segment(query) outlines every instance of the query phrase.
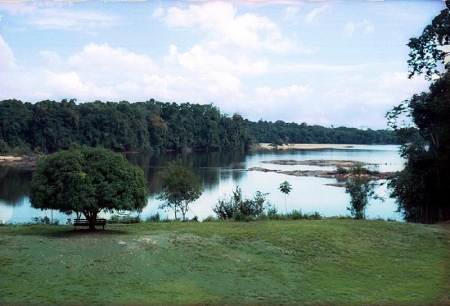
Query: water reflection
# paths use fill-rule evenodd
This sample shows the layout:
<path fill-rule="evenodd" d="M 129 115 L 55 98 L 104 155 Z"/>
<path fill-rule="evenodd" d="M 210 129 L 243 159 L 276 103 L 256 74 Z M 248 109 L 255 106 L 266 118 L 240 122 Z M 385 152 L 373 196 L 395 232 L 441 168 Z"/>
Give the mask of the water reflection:
<path fill-rule="evenodd" d="M 268 194 L 267 200 L 282 213 L 296 209 L 306 213 L 318 212 L 326 216 L 348 215 L 346 208 L 349 202 L 349 197 L 343 188 L 329 186 L 325 184 L 336 182 L 332 179 L 288 176 L 283 174 L 265 172 L 247 171 L 250 167 L 259 167 L 283 170 L 307 170 L 309 166 L 297 165 L 293 166 L 264 164 L 263 161 L 284 159 L 303 160 L 319 159 L 336 160 L 352 160 L 380 164 L 380 171 L 396 171 L 402 169 L 404 161 L 398 156 L 398 146 L 356 146 L 352 148 L 316 150 L 270 150 L 248 152 L 240 151 L 216 152 L 127 154 L 126 158 L 132 163 L 142 168 L 148 183 L 150 193 L 148 206 L 144 210 L 142 214 L 143 218 L 158 212 L 164 217 L 173 218 L 173 213 L 164 213 L 158 209 L 160 202 L 156 198 L 161 189 L 161 180 L 159 174 L 164 168 L 168 161 L 181 159 L 184 165 L 192 164 L 195 172 L 201 176 L 205 189 L 203 194 L 192 206 L 192 211 L 186 216 L 190 218 L 196 216 L 201 219 L 213 214 L 212 207 L 218 199 L 226 194 L 230 195 L 236 186 L 240 186 L 245 197 L 252 197 L 257 190 Z M 33 216 L 51 216 L 50 211 L 41 211 L 30 208 L 28 189 L 31 178 L 31 172 L 18 168 L 0 167 L 0 219 L 4 222 L 29 222 Z M 366 215 L 374 218 L 379 216 L 385 219 L 390 218 L 400 220 L 400 215 L 395 213 L 396 205 L 391 198 L 385 202 L 371 201 Z M 278 185 L 287 179 L 293 186 L 292 192 L 287 196 L 286 207 L 283 194 L 278 190 Z M 67 216 L 54 212 L 54 218 L 59 218 L 64 224 Z M 382 195 L 386 195 L 386 186 L 377 191 Z M 327 170 L 322 167 L 315 167 L 318 169 Z"/>
<path fill-rule="evenodd" d="M 23 204 L 24 198 L 28 196 L 29 190 L 29 183 L 31 180 L 31 172 L 21 168 L 7 167 L 0 167 L 0 201 L 5 205 L 11 206 L 15 206 Z"/>

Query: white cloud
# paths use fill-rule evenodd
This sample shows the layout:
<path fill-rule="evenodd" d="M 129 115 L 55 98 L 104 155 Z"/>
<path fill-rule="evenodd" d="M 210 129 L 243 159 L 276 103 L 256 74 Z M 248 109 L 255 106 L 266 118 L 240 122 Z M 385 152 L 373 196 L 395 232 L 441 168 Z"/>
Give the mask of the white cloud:
<path fill-rule="evenodd" d="M 297 20 L 299 11 L 299 7 L 295 6 L 294 7 L 290 6 L 292 7 L 287 7 L 284 11 L 284 21 L 292 22 Z"/>
<path fill-rule="evenodd" d="M 93 11 L 83 10 L 75 10 L 73 7 L 68 9 L 58 5 L 57 7 L 42 8 L 38 10 L 28 18 L 27 23 L 31 25 L 35 26 L 39 29 L 49 29 L 72 30 L 76 30 L 80 31 L 87 30 L 91 30 L 97 27 L 109 27 L 119 23 L 119 19 L 117 16 L 109 15 Z"/>
<path fill-rule="evenodd" d="M 32 14 L 36 12 L 36 6 L 25 2 L 13 2 L 10 1 L 6 2 L 0 2 L 0 11 L 6 12 L 11 15 L 13 16 L 26 15 Z"/>
<path fill-rule="evenodd" d="M 47 62 L 47 65 L 51 66 L 49 67 L 57 66 L 61 65 L 61 59 L 59 54 L 53 51 L 45 50 L 39 52 L 39 53 L 43 59 L 44 58 Z"/>
<path fill-rule="evenodd" d="M 15 68 L 17 66 L 16 65 L 12 50 L 0 34 L 0 76 L 5 75 L 9 71 Z"/>
<path fill-rule="evenodd" d="M 314 9 L 309 13 L 308 13 L 306 17 L 306 21 L 310 23 L 315 21 L 316 18 L 318 14 L 323 12 L 329 8 L 329 5 L 326 3 L 321 6 Z"/>
<path fill-rule="evenodd" d="M 356 30 L 360 30 L 364 33 L 372 33 L 374 29 L 374 25 L 369 21 L 368 20 L 364 20 L 364 21 L 359 23 L 355 23 L 351 21 L 347 22 L 346 26 L 345 24 L 344 32 L 347 36 L 351 36 Z"/>
<path fill-rule="evenodd" d="M 211 72 L 244 75 L 248 75 L 261 74 L 266 72 L 268 63 L 264 60 L 251 62 L 244 56 L 239 57 L 234 61 L 227 57 L 219 54 L 209 52 L 199 45 L 195 45 L 189 52 L 182 53 L 178 53 L 178 48 L 172 45 L 170 48 L 169 54 L 166 58 L 169 62 L 178 64 L 184 69 L 195 72 L 199 74 Z"/>
<path fill-rule="evenodd" d="M 156 66 L 148 55 L 142 55 L 127 51 L 123 48 L 113 48 L 106 44 L 97 45 L 92 43 L 85 46 L 81 52 L 77 53 L 70 57 L 67 62 L 69 67 L 81 71 L 91 79 L 100 82 L 103 80 L 107 83 L 113 81 L 121 81 L 129 79 L 133 79 L 141 77 L 145 73 L 156 70 Z"/>
<path fill-rule="evenodd" d="M 240 47 L 239 51 L 263 50 L 267 50 L 275 52 L 286 52 L 293 51 L 295 47 L 295 43 L 284 38 L 283 37 L 278 26 L 267 17 L 249 13 L 238 16 L 236 9 L 232 4 L 225 2 L 211 2 L 201 6 L 195 5 L 191 5 L 185 10 L 174 7 L 168 9 L 167 14 L 164 19 L 167 26 L 172 27 L 183 27 L 196 28 L 206 33 L 207 36 L 203 44 L 217 51 L 222 50 L 224 46 Z M 236 48 L 232 51 L 236 52 Z"/>
<path fill-rule="evenodd" d="M 152 14 L 152 18 L 154 18 L 158 19 L 164 16 L 165 12 L 165 10 L 164 9 L 160 7 L 160 8 L 155 9 Z"/>

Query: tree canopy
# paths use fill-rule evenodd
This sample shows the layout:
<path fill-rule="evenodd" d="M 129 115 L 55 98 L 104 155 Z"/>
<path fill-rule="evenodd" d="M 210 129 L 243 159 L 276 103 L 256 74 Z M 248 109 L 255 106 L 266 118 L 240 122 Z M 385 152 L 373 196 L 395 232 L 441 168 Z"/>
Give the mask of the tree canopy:
<path fill-rule="evenodd" d="M 38 163 L 30 185 L 30 199 L 32 207 L 43 210 L 50 209 L 69 214 L 73 211 L 78 214 L 82 213 L 89 222 L 91 230 L 95 229 L 95 222 L 98 214 L 102 211 L 108 212 L 129 210 L 140 212 L 147 205 L 148 197 L 147 185 L 142 169 L 131 165 L 122 154 L 115 153 L 107 149 L 97 148 L 81 147 L 55 153 L 41 159 Z"/>
<path fill-rule="evenodd" d="M 126 101 L 114 102 L 106 102 L 97 101 L 77 104 L 75 99 L 68 100 L 64 99 L 60 102 L 46 100 L 35 103 L 24 102 L 17 100 L 0 100 L 0 153 L 19 152 L 51 153 L 60 150 L 68 150 L 72 144 L 91 146 L 90 147 L 101 146 L 117 152 L 134 151 L 184 151 L 193 150 L 210 151 L 246 149 L 259 142 L 288 143 L 338 143 L 361 144 L 393 144 L 396 140 L 393 132 L 385 130 L 365 130 L 354 128 L 327 128 L 322 126 L 292 123 L 287 123 L 282 121 L 270 122 L 264 121 L 252 122 L 237 114 L 231 116 L 221 113 L 219 109 L 211 104 L 202 105 L 187 103 L 180 104 L 159 102 L 152 99 L 148 101 L 131 103 Z"/>
<path fill-rule="evenodd" d="M 406 144 L 401 147 L 401 153 L 407 160 L 404 170 L 398 173 L 389 183 L 392 190 L 391 196 L 397 199 L 399 210 L 407 221 L 430 223 L 441 222 L 450 220 L 450 198 L 447 189 L 450 183 L 450 73 L 448 72 L 431 84 L 429 92 L 414 95 L 410 100 L 393 109 L 389 115 L 392 119 L 406 113 L 412 119 L 415 129 L 400 126 L 396 126 L 396 131 L 399 137 Z"/>
<path fill-rule="evenodd" d="M 162 209 L 169 208 L 174 210 L 176 220 L 177 216 L 177 212 L 181 211 L 184 221 L 186 218 L 186 214 L 190 209 L 189 205 L 200 197 L 203 191 L 203 186 L 200 180 L 200 177 L 194 173 L 191 166 L 187 167 L 183 166 L 182 160 L 168 162 L 167 167 L 161 174 L 163 181 L 162 192 L 157 198 L 165 202 L 159 206 Z"/>
<path fill-rule="evenodd" d="M 426 26 L 421 37 L 411 39 L 408 45 L 411 49 L 409 64 L 412 69 L 411 75 L 425 73 L 425 78 L 432 81 L 428 92 L 417 93 L 410 99 L 393 108 L 386 116 L 389 123 L 395 131 L 400 141 L 404 144 L 401 149 L 401 155 L 407 159 L 404 170 L 400 171 L 390 182 L 391 194 L 398 201 L 398 209 L 403 215 L 406 221 L 429 223 L 443 222 L 450 220 L 450 198 L 447 189 L 450 183 L 450 74 L 448 70 L 441 74 L 437 69 L 437 63 L 442 62 L 445 54 L 436 47 L 450 44 L 450 4 L 447 0 L 447 8 L 434 18 L 431 24 Z M 403 122 L 398 122 L 402 117 L 410 119 L 411 123 Z"/>
<path fill-rule="evenodd" d="M 427 80 L 431 80 L 434 75 L 440 75 L 442 71 L 438 66 L 438 64 L 443 63 L 446 53 L 442 48 L 444 46 L 450 44 L 450 2 L 446 1 L 447 8 L 441 11 L 441 13 L 432 20 L 432 23 L 426 26 L 421 36 L 417 38 L 411 38 L 408 44 L 407 44 L 410 49 L 408 64 L 410 68 L 410 78 L 415 75 L 423 74 Z"/>

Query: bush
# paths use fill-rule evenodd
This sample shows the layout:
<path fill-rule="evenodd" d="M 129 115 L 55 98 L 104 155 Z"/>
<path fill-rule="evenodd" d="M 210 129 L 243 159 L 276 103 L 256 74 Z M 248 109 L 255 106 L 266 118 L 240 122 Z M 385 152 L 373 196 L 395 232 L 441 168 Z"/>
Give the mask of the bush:
<path fill-rule="evenodd" d="M 141 221 L 141 219 L 139 215 L 137 216 L 131 216 L 131 214 L 129 213 L 119 213 L 112 215 L 108 221 L 108 223 L 115 224 L 129 224 L 140 223 Z"/>
<path fill-rule="evenodd" d="M 205 220 L 204 218 L 202 222 L 213 222 L 218 220 L 212 216 L 209 216 L 205 218 Z"/>
<path fill-rule="evenodd" d="M 228 198 L 219 199 L 217 204 L 212 208 L 216 214 L 217 218 L 223 220 L 248 221 L 252 220 L 259 217 L 263 214 L 266 207 L 265 204 L 267 194 L 262 193 L 257 191 L 253 198 L 254 199 L 249 199 L 243 198 L 242 194 L 242 190 L 238 187 L 233 191 L 233 195 Z"/>
<path fill-rule="evenodd" d="M 294 210 L 289 214 L 287 214 L 287 217 L 290 219 L 295 220 L 299 220 L 304 218 L 304 217 L 301 211 Z"/>
<path fill-rule="evenodd" d="M 146 222 L 157 222 L 161 221 L 160 215 L 158 211 L 156 214 L 152 215 L 149 216 L 146 220 Z"/>
<path fill-rule="evenodd" d="M 31 218 L 32 222 L 32 223 L 37 224 L 54 225 L 59 225 L 59 221 L 58 219 L 54 219 L 52 222 L 47 216 L 43 217 L 37 217 Z"/>

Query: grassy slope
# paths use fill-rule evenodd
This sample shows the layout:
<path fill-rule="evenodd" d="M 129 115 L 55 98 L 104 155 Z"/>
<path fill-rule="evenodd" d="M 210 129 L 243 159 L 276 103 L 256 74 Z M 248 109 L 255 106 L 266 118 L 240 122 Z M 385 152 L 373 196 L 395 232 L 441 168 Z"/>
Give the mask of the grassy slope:
<path fill-rule="evenodd" d="M 83 231 L 73 231 L 69 226 L 0 226 L 0 304 L 21 303 L 29 304 L 44 303 L 67 304 L 235 304 L 268 304 L 399 305 L 450 304 L 450 248 L 450 228 L 446 225 L 435 226 L 378 221 L 330 220 L 276 221 L 242 223 L 226 222 L 202 223 L 146 223 L 134 225 L 107 225 L 107 230 L 90 233 Z"/>

